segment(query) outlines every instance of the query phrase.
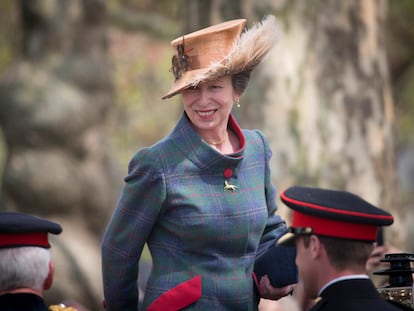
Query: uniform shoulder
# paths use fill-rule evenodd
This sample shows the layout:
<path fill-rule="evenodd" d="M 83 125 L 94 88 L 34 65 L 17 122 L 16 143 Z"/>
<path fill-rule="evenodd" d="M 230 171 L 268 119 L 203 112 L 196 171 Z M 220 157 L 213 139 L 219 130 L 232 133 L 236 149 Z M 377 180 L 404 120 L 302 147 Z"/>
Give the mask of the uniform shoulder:
<path fill-rule="evenodd" d="M 58 305 L 50 305 L 48 309 L 50 311 L 77 311 L 79 310 L 70 306 L 65 306 L 64 304 L 60 304 Z"/>

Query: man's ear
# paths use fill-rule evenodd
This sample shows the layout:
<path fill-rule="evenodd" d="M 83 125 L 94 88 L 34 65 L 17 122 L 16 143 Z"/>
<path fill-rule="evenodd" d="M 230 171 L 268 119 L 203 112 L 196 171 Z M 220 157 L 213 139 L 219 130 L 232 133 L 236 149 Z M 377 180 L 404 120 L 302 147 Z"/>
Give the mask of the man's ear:
<path fill-rule="evenodd" d="M 321 249 L 323 248 L 319 238 L 315 235 L 311 235 L 310 238 L 310 251 L 312 258 L 316 258 L 320 256 L 323 250 Z"/>
<path fill-rule="evenodd" d="M 45 289 L 43 290 L 47 290 L 52 286 L 54 274 L 54 264 L 52 260 L 50 260 L 49 263 L 49 272 L 47 277 L 44 282 L 43 288 Z"/>

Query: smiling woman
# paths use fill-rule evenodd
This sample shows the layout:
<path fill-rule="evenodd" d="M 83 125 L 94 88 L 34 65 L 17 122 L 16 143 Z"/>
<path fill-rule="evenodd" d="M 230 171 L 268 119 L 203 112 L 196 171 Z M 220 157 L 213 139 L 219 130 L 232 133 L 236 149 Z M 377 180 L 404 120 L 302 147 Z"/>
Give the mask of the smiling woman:
<path fill-rule="evenodd" d="M 166 307 L 178 310 L 257 310 L 260 297 L 277 300 L 291 292 L 292 284 L 279 288 L 272 287 L 266 274 L 259 281 L 253 278 L 253 268 L 257 255 L 265 250 L 287 231 L 285 223 L 276 213 L 276 193 L 269 166 L 271 151 L 266 138 L 260 131 L 241 129 L 231 112 L 234 104 L 238 103 L 249 81 L 251 72 L 271 49 L 278 39 L 278 28 L 274 17 L 270 16 L 243 33 L 244 19 L 232 20 L 182 36 L 172 41 L 176 53 L 172 58 L 172 70 L 175 80 L 164 99 L 181 94 L 184 111 L 176 126 L 169 135 L 151 146 L 138 150 L 130 162 L 123 191 L 104 236 L 102 247 L 102 266 L 105 302 L 107 310 L 136 310 L 138 303 L 137 276 L 139 272 L 137 263 L 147 242 L 153 262 L 144 295 L 143 306 L 144 310 L 159 310 Z"/>

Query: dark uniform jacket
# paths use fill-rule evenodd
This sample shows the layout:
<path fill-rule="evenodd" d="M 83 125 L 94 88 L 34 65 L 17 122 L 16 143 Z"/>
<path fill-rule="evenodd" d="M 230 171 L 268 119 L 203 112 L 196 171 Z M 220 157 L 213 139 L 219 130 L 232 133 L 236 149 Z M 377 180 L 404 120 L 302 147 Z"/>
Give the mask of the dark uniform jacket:
<path fill-rule="evenodd" d="M 0 310 L 3 311 L 47 311 L 48 308 L 41 297 L 37 295 L 33 294 L 25 293 L 17 293 L 15 294 L 8 294 L 0 295 Z"/>
<path fill-rule="evenodd" d="M 321 292 L 320 299 L 315 306 L 314 306 L 308 311 L 318 311 L 320 310 L 327 311 L 401 311 L 401 309 L 388 302 L 380 296 L 371 280 L 369 279 L 350 279 L 339 281 L 330 285 Z"/>

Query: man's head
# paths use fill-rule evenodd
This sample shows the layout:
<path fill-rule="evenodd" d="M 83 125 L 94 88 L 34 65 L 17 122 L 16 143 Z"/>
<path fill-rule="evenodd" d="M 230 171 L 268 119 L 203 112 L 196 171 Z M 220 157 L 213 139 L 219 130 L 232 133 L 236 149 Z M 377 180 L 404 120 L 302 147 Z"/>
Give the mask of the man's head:
<path fill-rule="evenodd" d="M 27 214 L 12 212 L 2 212 L 0 215 L 0 292 L 7 292 L 22 288 L 31 289 L 40 294 L 51 286 L 53 279 L 53 264 L 51 260 L 50 247 L 48 233 L 57 234 L 61 233 L 62 229 L 59 224 Z"/>
<path fill-rule="evenodd" d="M 359 197 L 349 192 L 316 188 L 294 186 L 281 193 L 281 199 L 293 212 L 292 224 L 290 228 L 290 233 L 280 239 L 279 244 L 291 244 L 296 243 L 297 249 L 296 261 L 300 278 L 303 282 L 306 293 L 311 297 L 316 297 L 321 286 L 333 278 L 345 275 L 365 273 L 365 263 L 372 250 L 379 226 L 392 225 L 393 217 L 387 212 L 376 207 Z"/>

